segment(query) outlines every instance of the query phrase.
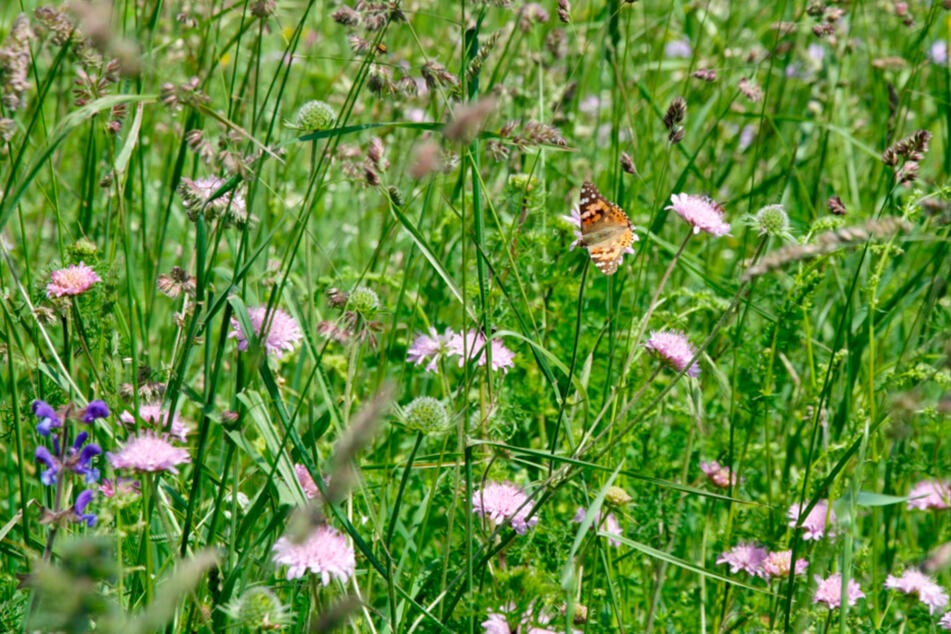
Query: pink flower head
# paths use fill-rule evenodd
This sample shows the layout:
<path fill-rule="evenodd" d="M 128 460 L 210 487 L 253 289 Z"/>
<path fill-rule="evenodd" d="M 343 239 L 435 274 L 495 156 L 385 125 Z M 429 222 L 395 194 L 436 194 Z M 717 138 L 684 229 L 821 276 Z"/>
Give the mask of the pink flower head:
<path fill-rule="evenodd" d="M 913 509 L 926 510 L 930 509 L 943 510 L 949 508 L 949 503 L 951 503 L 951 481 L 945 480 L 928 479 L 918 482 L 908 494 L 907 509 Z"/>
<path fill-rule="evenodd" d="M 722 554 L 716 561 L 717 564 L 729 564 L 731 573 L 736 573 L 742 570 L 753 576 L 762 576 L 762 565 L 767 556 L 766 550 L 747 543 L 741 543 L 729 551 Z"/>
<path fill-rule="evenodd" d="M 248 309 L 248 318 L 256 336 L 261 337 L 268 355 L 279 357 L 285 352 L 293 350 L 297 342 L 301 340 L 302 334 L 296 320 L 286 312 L 278 308 L 274 308 L 269 314 L 266 306 L 259 306 Z M 228 337 L 238 338 L 238 349 L 243 351 L 248 349 L 248 337 L 243 331 L 237 319 L 231 318 L 232 330 Z M 265 320 L 267 320 L 268 331 L 262 336 L 262 328 L 265 324 Z"/>
<path fill-rule="evenodd" d="M 476 514 L 485 516 L 497 526 L 507 521 L 518 534 L 523 534 L 530 528 L 536 525 L 538 521 L 538 516 L 528 517 L 532 509 L 527 495 L 519 487 L 507 482 L 502 483 L 490 482 L 482 489 L 474 492 L 472 500 L 473 510 Z"/>
<path fill-rule="evenodd" d="M 700 370 L 699 365 L 695 362 L 688 367 L 688 363 L 695 356 L 696 351 L 682 332 L 668 331 L 652 331 L 649 339 L 645 344 L 645 348 L 680 373 L 685 370 L 688 376 L 695 378 L 699 375 Z"/>
<path fill-rule="evenodd" d="M 572 227 L 575 240 L 569 245 L 569 250 L 573 250 L 575 247 L 583 245 L 583 238 L 580 208 L 576 205 L 571 208 L 569 215 L 559 217 L 561 219 Z"/>
<path fill-rule="evenodd" d="M 716 460 L 711 462 L 700 462 L 700 468 L 704 473 L 709 481 L 716 487 L 726 489 L 737 484 L 737 475 L 728 467 L 720 465 Z"/>
<path fill-rule="evenodd" d="M 81 262 L 77 265 L 74 265 L 51 272 L 51 281 L 47 286 L 47 298 L 57 298 L 82 294 L 94 284 L 102 280 L 92 268 Z"/>
<path fill-rule="evenodd" d="M 895 589 L 907 594 L 917 595 L 923 604 L 928 605 L 931 615 L 937 610 L 943 609 L 948 604 L 949 598 L 943 587 L 934 582 L 930 577 L 915 569 L 908 569 L 900 577 L 888 576 L 884 584 L 886 588 Z"/>
<path fill-rule="evenodd" d="M 322 525 L 313 530 L 309 536 L 300 543 L 294 543 L 285 536 L 278 539 L 273 548 L 274 552 L 273 560 L 278 565 L 288 565 L 287 580 L 301 577 L 307 572 L 320 575 L 323 586 L 328 585 L 332 577 L 344 583 L 353 575 L 355 567 L 355 555 L 349 540 L 334 529 L 326 525 Z"/>
<path fill-rule="evenodd" d="M 836 516 L 827 500 L 819 500 L 805 519 L 803 519 L 801 525 L 805 532 L 803 536 L 803 540 L 820 540 L 825 534 L 827 529 L 829 538 L 836 536 L 830 526 L 836 522 Z M 799 522 L 801 513 L 807 505 L 795 503 L 787 511 L 787 516 L 790 520 L 788 526 L 795 528 Z"/>
<path fill-rule="evenodd" d="M 604 518 L 603 523 L 600 511 L 595 514 L 594 523 L 599 530 L 612 536 L 622 536 L 623 532 L 617 519 L 613 513 L 608 513 Z M 578 507 L 575 515 L 572 521 L 578 523 L 582 522 L 586 514 L 586 510 L 582 507 Z M 619 547 L 622 543 L 613 537 L 608 537 L 608 544 L 614 547 Z"/>
<path fill-rule="evenodd" d="M 177 465 L 190 462 L 190 457 L 187 450 L 172 445 L 166 440 L 152 431 L 145 431 L 135 436 L 131 437 L 117 453 L 108 453 L 108 459 L 114 469 L 128 469 L 140 472 L 151 472 L 166 471 L 177 474 Z"/>
<path fill-rule="evenodd" d="M 487 358 L 486 351 L 486 337 L 482 332 L 472 329 L 462 333 L 452 335 L 447 345 L 449 355 L 458 355 L 460 368 L 466 360 L 476 360 L 479 366 L 485 366 Z M 493 338 L 491 342 L 492 370 L 500 370 L 504 373 L 509 368 L 514 367 L 514 353 L 506 347 L 500 339 Z"/>
<path fill-rule="evenodd" d="M 693 232 L 698 234 L 701 230 L 716 236 L 722 236 L 728 234 L 731 226 L 724 219 L 724 210 L 718 203 L 707 197 L 687 194 L 674 194 L 671 198 L 671 204 L 666 209 L 674 211 L 693 227 Z"/>
<path fill-rule="evenodd" d="M 419 365 L 425 361 L 429 361 L 424 369 L 429 372 L 436 371 L 440 359 L 450 352 L 449 343 L 455 335 L 449 329 L 441 336 L 434 327 L 430 327 L 428 334 L 418 334 L 407 351 L 407 361 Z"/>
<path fill-rule="evenodd" d="M 139 406 L 138 415 L 143 421 L 152 425 L 154 429 L 164 434 L 168 420 L 168 410 L 163 408 L 159 403 L 146 403 Z M 168 435 L 182 442 L 186 442 L 187 436 L 191 431 L 187 424 L 175 413 L 171 418 L 171 425 L 168 431 Z M 119 417 L 120 421 L 130 426 L 135 424 L 135 419 L 130 412 L 124 411 Z"/>
<path fill-rule="evenodd" d="M 295 473 L 302 489 L 308 499 L 316 498 L 320 493 L 319 489 L 316 484 L 305 465 L 298 463 L 294 465 Z"/>
<path fill-rule="evenodd" d="M 947 630 L 951 630 L 951 611 L 943 615 L 938 624 L 941 628 Z"/>
<path fill-rule="evenodd" d="M 818 584 L 818 586 L 813 598 L 813 603 L 824 603 L 831 609 L 838 608 L 841 604 L 842 577 L 840 573 L 834 573 L 826 579 L 823 579 L 817 575 L 814 577 Z M 847 598 L 849 606 L 854 606 L 858 599 L 865 597 L 858 583 L 853 579 L 849 579 L 847 589 Z"/>
<path fill-rule="evenodd" d="M 564 631 L 563 628 L 556 631 L 535 625 L 547 625 L 551 620 L 550 616 L 543 613 L 534 618 L 531 607 L 523 613 L 518 614 L 514 605 L 510 603 L 500 608 L 499 612 L 489 611 L 487 619 L 481 623 L 483 630 L 483 634 L 514 634 L 524 632 L 528 634 L 558 634 Z M 509 619 L 518 619 L 514 629 L 509 624 Z M 580 634 L 577 630 L 571 629 L 572 634 Z"/>
<path fill-rule="evenodd" d="M 788 577 L 792 566 L 791 556 L 792 554 L 790 550 L 783 551 L 771 552 L 763 560 L 761 569 L 763 576 L 768 580 L 772 577 L 783 578 Z M 801 558 L 796 560 L 794 574 L 799 575 L 803 574 L 806 570 L 808 566 L 808 562 Z"/>

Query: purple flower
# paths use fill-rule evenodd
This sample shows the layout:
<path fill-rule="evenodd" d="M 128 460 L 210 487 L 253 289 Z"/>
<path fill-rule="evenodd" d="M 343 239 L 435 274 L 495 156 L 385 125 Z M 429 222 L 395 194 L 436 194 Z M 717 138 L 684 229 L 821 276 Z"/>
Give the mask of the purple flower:
<path fill-rule="evenodd" d="M 767 550 L 748 543 L 741 543 L 729 551 L 722 554 L 716 561 L 717 564 L 729 564 L 731 573 L 736 573 L 742 570 L 753 576 L 763 576 L 762 565 L 767 556 Z"/>
<path fill-rule="evenodd" d="M 129 439 L 119 452 L 107 454 L 113 469 L 129 469 L 140 472 L 151 472 L 166 471 L 177 474 L 177 465 L 190 462 L 190 457 L 187 450 L 173 446 L 168 441 L 151 431 L 145 431 Z"/>
<path fill-rule="evenodd" d="M 541 627 L 535 625 L 548 625 L 552 619 L 547 614 L 541 613 L 535 618 L 530 607 L 524 612 L 518 613 L 515 606 L 510 603 L 500 608 L 498 612 L 489 611 L 487 619 L 481 623 L 483 630 L 483 634 L 519 634 L 523 632 L 527 634 L 558 634 L 564 631 L 563 627 L 557 631 Z M 509 625 L 509 619 L 517 621 L 514 628 Z M 572 634 L 580 634 L 577 630 L 571 629 Z"/>
<path fill-rule="evenodd" d="M 487 360 L 486 349 L 487 340 L 482 332 L 470 328 L 467 332 L 452 335 L 447 345 L 448 354 L 459 356 L 459 366 L 461 367 L 465 360 L 476 360 L 479 366 L 484 366 Z M 514 353 L 510 350 L 498 339 L 492 339 L 491 343 L 492 365 L 492 370 L 500 370 L 504 373 L 507 369 L 514 366 Z"/>
<path fill-rule="evenodd" d="M 51 272 L 51 281 L 47 286 L 47 298 L 55 298 L 78 295 L 86 291 L 94 284 L 102 280 L 92 268 L 82 263 Z"/>
<path fill-rule="evenodd" d="M 448 328 L 443 335 L 439 335 L 435 328 L 429 327 L 429 334 L 419 334 L 407 350 L 407 361 L 419 365 L 425 361 L 429 361 L 424 369 L 429 372 L 436 371 L 439 360 L 449 352 L 448 344 L 454 335 Z"/>
<path fill-rule="evenodd" d="M 836 522 L 836 515 L 826 500 L 819 500 L 813 508 L 801 523 L 801 527 L 805 530 L 803 540 L 820 540 L 825 534 L 827 529 L 829 538 L 836 536 L 830 526 Z M 790 520 L 788 526 L 796 528 L 803 510 L 808 505 L 795 503 L 787 511 L 787 516 Z"/>
<path fill-rule="evenodd" d="M 261 338 L 268 355 L 273 355 L 278 358 L 285 352 L 293 350 L 303 336 L 295 319 L 284 311 L 278 308 L 273 308 L 269 314 L 266 306 L 259 306 L 248 309 L 248 318 L 255 335 Z M 238 350 L 243 351 L 248 349 L 249 339 L 236 318 L 231 318 L 232 331 L 228 337 L 238 339 Z M 268 328 L 267 332 L 262 334 L 262 329 L 266 324 Z"/>
<path fill-rule="evenodd" d="M 722 466 L 716 461 L 710 462 L 700 462 L 700 468 L 706 476 L 709 481 L 716 487 L 726 489 L 737 484 L 737 475 L 728 467 Z"/>
<path fill-rule="evenodd" d="M 824 603 L 831 609 L 838 608 L 841 604 L 842 577 L 840 573 L 835 573 L 826 579 L 823 579 L 817 575 L 814 577 L 818 584 L 818 587 L 813 598 L 813 603 Z M 847 587 L 847 600 L 849 606 L 854 606 L 858 599 L 865 597 L 858 583 L 853 579 L 849 579 Z"/>
<path fill-rule="evenodd" d="M 949 508 L 949 502 L 951 502 L 951 481 L 945 480 L 928 479 L 918 482 L 908 494 L 907 509 L 913 509 L 926 510 L 930 509 L 943 510 Z"/>
<path fill-rule="evenodd" d="M 645 348 L 679 372 L 685 371 L 688 376 L 695 378 L 699 375 L 700 371 L 699 365 L 695 362 L 687 368 L 690 360 L 696 355 L 696 351 L 682 332 L 672 331 L 652 331 L 649 339 L 645 344 Z"/>
<path fill-rule="evenodd" d="M 55 483 L 59 472 L 64 468 L 84 477 L 86 483 L 92 483 L 98 481 L 99 471 L 91 466 L 91 459 L 102 452 L 101 448 L 95 443 L 83 446 L 88 438 L 88 432 L 81 432 L 67 451 L 64 463 L 44 446 L 38 446 L 35 451 L 35 459 L 47 467 L 41 474 L 41 482 L 49 487 Z M 58 442 L 54 435 L 54 447 L 55 453 L 59 453 Z"/>
<path fill-rule="evenodd" d="M 690 58 L 693 53 L 689 40 L 685 39 L 669 41 L 665 46 L 665 56 L 669 58 Z"/>
<path fill-rule="evenodd" d="M 507 521 L 518 534 L 523 534 L 530 528 L 536 525 L 538 521 L 538 516 L 528 517 L 531 510 L 528 496 L 519 487 L 507 482 L 503 483 L 489 482 L 483 489 L 475 491 L 472 498 L 473 512 L 486 517 L 495 525 L 499 525 Z"/>
<path fill-rule="evenodd" d="M 295 543 L 286 537 L 279 538 L 273 548 L 275 554 L 273 559 L 276 564 L 289 566 L 286 576 L 288 580 L 301 577 L 307 572 L 320 575 L 323 586 L 328 585 L 332 577 L 344 583 L 353 575 L 355 567 L 354 551 L 347 538 L 331 527 L 323 525 L 318 527 L 305 539 L 299 543 Z"/>
<path fill-rule="evenodd" d="M 582 225 L 580 209 L 576 204 L 570 210 L 570 214 L 565 216 L 560 216 L 561 219 L 572 227 L 575 241 L 570 244 L 569 250 L 573 250 L 575 247 L 583 245 L 583 240 Z"/>
<path fill-rule="evenodd" d="M 931 62 L 937 65 L 945 65 L 948 61 L 948 48 L 947 43 L 943 40 L 937 40 L 930 46 L 928 56 Z"/>
<path fill-rule="evenodd" d="M 888 576 L 884 584 L 887 589 L 895 589 L 907 594 L 917 595 L 923 604 L 928 605 L 931 615 L 937 610 L 943 609 L 948 604 L 949 598 L 943 587 L 934 582 L 930 577 L 915 569 L 907 569 L 900 577 Z"/>
<path fill-rule="evenodd" d="M 951 630 L 951 612 L 948 612 L 942 616 L 942 617 L 939 621 L 938 625 L 943 629 L 947 630 Z"/>
<path fill-rule="evenodd" d="M 294 464 L 294 470 L 302 490 L 307 498 L 311 499 L 315 498 L 321 493 L 313 478 L 310 474 L 305 465 L 298 463 Z"/>
<path fill-rule="evenodd" d="M 32 410 L 34 414 L 39 420 L 37 427 L 37 433 L 45 437 L 49 435 L 52 429 L 62 427 L 62 422 L 57 413 L 49 404 L 41 400 L 35 400 L 32 404 Z"/>
<path fill-rule="evenodd" d="M 84 512 L 89 503 L 94 498 L 94 490 L 87 489 L 83 491 L 77 496 L 73 509 L 75 521 L 80 522 L 85 522 L 88 527 L 93 527 L 96 522 L 97 518 L 96 514 Z"/>
<path fill-rule="evenodd" d="M 183 443 L 187 441 L 187 435 L 192 431 L 185 421 L 181 419 L 177 413 L 171 416 L 171 423 L 167 435 L 165 431 L 169 417 L 169 412 L 158 403 L 142 403 L 138 410 L 138 417 L 143 421 L 150 424 L 165 436 L 170 436 Z M 119 420 L 127 426 L 135 425 L 135 418 L 128 410 L 119 415 Z"/>
<path fill-rule="evenodd" d="M 110 411 L 106 403 L 100 400 L 92 400 L 83 411 L 81 417 L 82 422 L 87 423 L 91 423 L 98 419 L 105 418 L 110 415 Z"/>
<path fill-rule="evenodd" d="M 716 236 L 722 236 L 728 234 L 731 226 L 724 219 L 724 210 L 717 202 L 707 197 L 687 194 L 673 194 L 671 198 L 671 205 L 664 208 L 674 211 L 693 227 L 693 232 L 698 234 L 701 230 Z"/>
<path fill-rule="evenodd" d="M 791 554 L 791 550 L 770 552 L 763 561 L 761 568 L 762 575 L 767 581 L 772 577 L 783 578 L 788 577 L 792 567 Z M 804 573 L 808 566 L 808 562 L 801 558 L 796 560 L 794 572 L 795 575 L 800 575 Z"/>
<path fill-rule="evenodd" d="M 622 536 L 623 532 L 617 519 L 613 513 L 608 513 L 604 518 L 603 526 L 601 513 L 599 510 L 595 515 L 594 522 L 598 529 L 612 536 Z M 575 515 L 572 521 L 578 523 L 582 522 L 586 514 L 586 510 L 582 507 L 578 507 Z M 620 547 L 621 542 L 613 537 L 608 537 L 608 544 L 615 547 Z"/>

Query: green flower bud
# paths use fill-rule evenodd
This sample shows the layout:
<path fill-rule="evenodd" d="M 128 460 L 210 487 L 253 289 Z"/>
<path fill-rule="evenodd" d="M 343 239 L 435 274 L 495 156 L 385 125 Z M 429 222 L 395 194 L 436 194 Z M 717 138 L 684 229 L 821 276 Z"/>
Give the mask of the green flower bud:
<path fill-rule="evenodd" d="M 404 410 L 404 417 L 406 428 L 426 434 L 437 434 L 447 432 L 450 428 L 450 421 L 446 409 L 440 401 L 431 397 L 424 396 L 414 399 Z"/>
<path fill-rule="evenodd" d="M 353 311 L 365 318 L 369 318 L 380 308 L 380 301 L 378 295 L 372 290 L 363 286 L 357 286 L 350 292 L 347 305 L 348 309 Z"/>
<path fill-rule="evenodd" d="M 336 115 L 332 107 L 325 102 L 317 100 L 307 101 L 300 109 L 297 118 L 297 127 L 303 130 L 310 131 L 316 131 L 329 129 L 333 127 L 336 121 Z"/>

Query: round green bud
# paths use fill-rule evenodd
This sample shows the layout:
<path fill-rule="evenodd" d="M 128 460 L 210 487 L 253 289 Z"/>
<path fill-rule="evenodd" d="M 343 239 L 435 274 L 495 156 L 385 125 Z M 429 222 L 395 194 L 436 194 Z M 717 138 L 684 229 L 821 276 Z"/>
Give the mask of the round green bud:
<path fill-rule="evenodd" d="M 762 208 L 756 214 L 756 219 L 759 233 L 774 236 L 782 236 L 788 233 L 789 229 L 789 223 L 787 214 L 781 204 L 774 204 Z"/>
<path fill-rule="evenodd" d="M 260 629 L 278 629 L 283 625 L 288 623 L 288 614 L 286 609 L 273 591 L 266 587 L 251 587 L 240 597 L 237 612 L 237 620 L 245 627 L 253 630 Z"/>
<path fill-rule="evenodd" d="M 336 115 L 332 107 L 325 102 L 317 100 L 307 101 L 300 109 L 297 118 L 297 125 L 300 129 L 310 131 L 326 130 L 332 128 L 336 121 Z"/>
<path fill-rule="evenodd" d="M 612 486 L 607 489 L 605 496 L 605 501 L 610 505 L 617 507 L 623 506 L 632 501 L 632 497 L 622 488 L 617 486 Z"/>
<path fill-rule="evenodd" d="M 404 410 L 404 417 L 406 428 L 426 434 L 435 434 L 447 432 L 450 427 L 450 421 L 445 406 L 438 400 L 431 397 L 424 396 L 414 399 Z"/>
<path fill-rule="evenodd" d="M 378 295 L 372 290 L 363 286 L 358 286 L 351 290 L 348 299 L 347 307 L 365 318 L 369 318 L 380 308 L 380 301 Z"/>

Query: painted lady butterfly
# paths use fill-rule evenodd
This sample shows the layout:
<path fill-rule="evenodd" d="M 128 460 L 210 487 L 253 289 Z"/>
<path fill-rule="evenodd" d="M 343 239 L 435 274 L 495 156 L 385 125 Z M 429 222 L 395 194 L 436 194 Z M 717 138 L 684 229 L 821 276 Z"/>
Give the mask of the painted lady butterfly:
<path fill-rule="evenodd" d="M 579 210 L 580 210 L 581 238 L 578 243 L 587 248 L 594 263 L 603 274 L 608 275 L 615 273 L 625 253 L 630 253 L 632 243 L 638 239 L 633 231 L 633 227 L 627 215 L 619 206 L 608 201 L 591 182 L 585 181 L 581 190 Z"/>

